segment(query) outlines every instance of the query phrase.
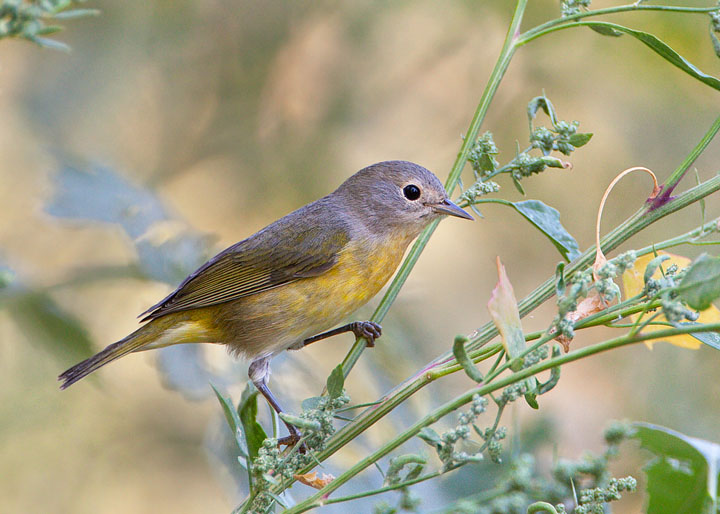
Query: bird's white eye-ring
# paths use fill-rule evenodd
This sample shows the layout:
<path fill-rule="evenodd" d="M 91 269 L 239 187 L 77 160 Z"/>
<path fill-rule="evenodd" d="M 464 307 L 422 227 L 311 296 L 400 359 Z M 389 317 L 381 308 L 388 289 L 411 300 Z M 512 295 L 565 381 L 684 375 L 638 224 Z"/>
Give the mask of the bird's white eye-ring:
<path fill-rule="evenodd" d="M 412 201 L 416 200 L 420 197 L 421 193 L 420 188 L 413 184 L 409 184 L 403 188 L 403 194 L 407 199 Z"/>

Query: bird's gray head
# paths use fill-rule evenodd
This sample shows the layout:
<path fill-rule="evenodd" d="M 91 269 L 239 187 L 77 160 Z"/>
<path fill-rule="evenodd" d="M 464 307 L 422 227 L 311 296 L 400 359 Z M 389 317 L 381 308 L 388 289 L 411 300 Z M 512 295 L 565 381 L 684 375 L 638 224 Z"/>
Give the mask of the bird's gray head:
<path fill-rule="evenodd" d="M 450 215 L 472 220 L 471 216 L 451 202 L 442 184 L 434 174 L 422 166 L 406 161 L 385 161 L 362 169 L 345 181 L 333 194 L 341 199 L 345 208 L 359 216 L 374 233 L 378 233 L 402 230 L 414 238 L 431 221 L 443 215 Z"/>

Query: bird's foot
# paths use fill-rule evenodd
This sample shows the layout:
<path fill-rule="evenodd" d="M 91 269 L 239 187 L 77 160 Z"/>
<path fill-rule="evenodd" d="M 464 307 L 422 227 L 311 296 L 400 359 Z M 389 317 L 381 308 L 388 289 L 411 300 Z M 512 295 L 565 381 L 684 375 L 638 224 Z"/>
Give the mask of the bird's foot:
<path fill-rule="evenodd" d="M 377 323 L 370 321 L 358 321 L 351 323 L 351 330 L 357 338 L 366 338 L 368 347 L 375 347 L 375 340 L 382 335 L 382 327 Z"/>
<path fill-rule="evenodd" d="M 289 430 L 289 435 L 278 439 L 278 446 L 283 446 L 291 447 L 296 445 L 301 440 L 302 436 L 300 432 L 292 425 L 286 424 L 286 425 Z M 299 448 L 300 453 L 306 453 L 307 449 L 305 444 L 303 442 Z"/>

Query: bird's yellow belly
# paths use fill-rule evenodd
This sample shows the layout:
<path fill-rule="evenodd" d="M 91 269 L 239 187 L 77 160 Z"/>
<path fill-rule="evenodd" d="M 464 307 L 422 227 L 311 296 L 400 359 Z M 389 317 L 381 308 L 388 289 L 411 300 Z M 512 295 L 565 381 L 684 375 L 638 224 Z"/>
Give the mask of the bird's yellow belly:
<path fill-rule="evenodd" d="M 335 267 L 319 276 L 306 278 L 257 294 L 228 303 L 212 307 L 213 331 L 219 334 L 220 342 L 228 344 L 233 351 L 253 358 L 276 353 L 334 326 L 375 296 L 387 282 L 398 266 L 408 242 L 400 241 L 390 244 L 375 245 L 352 241 L 343 250 Z"/>

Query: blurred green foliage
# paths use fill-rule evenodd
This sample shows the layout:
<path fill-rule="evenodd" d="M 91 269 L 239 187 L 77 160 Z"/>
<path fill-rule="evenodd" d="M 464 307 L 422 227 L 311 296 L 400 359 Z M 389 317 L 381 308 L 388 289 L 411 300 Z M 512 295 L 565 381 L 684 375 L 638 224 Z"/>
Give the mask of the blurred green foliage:
<path fill-rule="evenodd" d="M 47 25 L 47 21 L 65 20 L 75 18 L 98 15 L 99 11 L 95 9 L 87 9 L 73 8 L 78 4 L 83 4 L 87 0 L 1 0 L 0 5 L 0 39 L 8 37 L 18 37 L 35 43 L 42 47 L 66 51 L 70 48 L 65 44 L 54 39 L 43 37 L 61 31 L 63 27 L 56 25 Z"/>

